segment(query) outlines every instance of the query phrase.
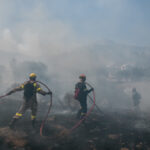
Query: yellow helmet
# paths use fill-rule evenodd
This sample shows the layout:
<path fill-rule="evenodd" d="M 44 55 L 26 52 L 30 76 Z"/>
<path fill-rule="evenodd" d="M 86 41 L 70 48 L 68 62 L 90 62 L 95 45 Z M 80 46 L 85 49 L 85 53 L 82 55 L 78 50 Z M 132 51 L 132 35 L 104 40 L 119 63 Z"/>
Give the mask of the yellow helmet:
<path fill-rule="evenodd" d="M 36 78 L 36 74 L 34 73 L 32 73 L 28 76 L 31 78 Z"/>

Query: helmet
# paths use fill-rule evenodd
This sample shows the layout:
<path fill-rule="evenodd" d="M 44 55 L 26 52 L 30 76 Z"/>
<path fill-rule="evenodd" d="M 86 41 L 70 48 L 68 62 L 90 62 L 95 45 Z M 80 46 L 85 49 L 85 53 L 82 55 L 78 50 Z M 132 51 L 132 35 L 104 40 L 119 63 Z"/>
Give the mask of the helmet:
<path fill-rule="evenodd" d="M 78 77 L 81 79 L 86 79 L 86 75 L 84 74 L 82 74 Z"/>
<path fill-rule="evenodd" d="M 29 76 L 29 78 L 35 79 L 36 78 L 36 74 L 35 73 L 31 73 Z"/>

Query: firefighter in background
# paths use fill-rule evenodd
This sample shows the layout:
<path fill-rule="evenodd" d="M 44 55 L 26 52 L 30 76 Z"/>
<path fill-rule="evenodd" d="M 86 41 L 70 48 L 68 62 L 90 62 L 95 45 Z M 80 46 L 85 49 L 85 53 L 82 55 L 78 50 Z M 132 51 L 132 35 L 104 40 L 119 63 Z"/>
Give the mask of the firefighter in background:
<path fill-rule="evenodd" d="M 134 108 L 135 112 L 136 110 L 139 111 L 140 110 L 139 106 L 141 98 L 141 95 L 137 92 L 136 88 L 133 88 L 132 91 L 132 96 Z"/>
<path fill-rule="evenodd" d="M 78 112 L 77 114 L 77 118 L 80 118 L 81 119 L 86 115 L 87 111 L 87 96 L 90 92 L 94 90 L 93 88 L 92 88 L 88 90 L 86 86 L 86 81 L 85 83 L 86 79 L 86 76 L 83 74 L 82 73 L 79 77 L 80 81 L 75 85 L 75 93 L 74 98 L 78 100 L 80 103 L 81 108 Z"/>
<path fill-rule="evenodd" d="M 12 120 L 9 125 L 10 128 L 13 128 L 16 122 L 17 121 L 21 118 L 26 111 L 26 110 L 30 108 L 32 112 L 31 117 L 32 122 L 32 126 L 35 127 L 36 118 L 37 110 L 37 98 L 36 93 L 38 93 L 44 96 L 48 94 L 52 94 L 52 92 L 47 92 L 43 91 L 38 83 L 36 83 L 36 77 L 37 77 L 35 73 L 31 73 L 29 76 L 29 81 L 26 81 L 25 83 L 18 87 L 14 89 L 9 92 L 8 91 L 8 95 L 12 95 L 11 94 L 16 92 L 19 91 L 24 91 L 23 102 L 23 103 L 20 108 L 19 110 L 14 116 Z"/>

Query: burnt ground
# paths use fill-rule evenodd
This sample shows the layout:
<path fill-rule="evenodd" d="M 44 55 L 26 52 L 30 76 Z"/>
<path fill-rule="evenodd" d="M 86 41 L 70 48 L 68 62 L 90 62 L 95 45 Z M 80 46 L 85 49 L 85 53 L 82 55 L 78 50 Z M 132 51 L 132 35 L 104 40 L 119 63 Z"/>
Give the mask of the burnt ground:
<path fill-rule="evenodd" d="M 74 115 L 54 115 L 48 119 L 43 132 L 44 137 L 40 137 L 39 133 L 39 129 L 41 121 L 38 121 L 36 129 L 32 129 L 30 121 L 26 120 L 20 120 L 16 126 L 16 130 L 11 130 L 5 126 L 0 128 L 0 149 L 3 150 L 15 149 L 16 150 L 76 150 L 121 150 L 119 149 L 126 150 L 128 149 L 133 150 L 146 150 L 150 149 L 150 131 L 146 124 L 149 123 L 142 119 L 130 114 L 116 114 L 118 113 L 103 115 L 105 116 L 100 116 L 94 112 L 79 128 L 75 130 L 69 135 L 68 131 L 77 121 Z"/>
<path fill-rule="evenodd" d="M 150 150 L 150 120 L 148 114 L 144 114 L 140 115 L 132 112 L 108 112 L 101 116 L 98 112 L 93 112 L 81 126 L 75 130 L 69 135 L 69 130 L 77 121 L 75 114 L 68 114 L 70 113 L 64 114 L 61 113 L 57 114 L 50 114 L 43 131 L 43 137 L 40 136 L 39 131 L 40 126 L 41 122 L 41 119 L 37 120 L 37 124 L 36 129 L 33 129 L 27 113 L 25 118 L 21 119 L 17 124 L 14 130 L 9 129 L 7 126 L 12 116 L 13 115 L 11 111 L 7 111 L 4 118 L 4 108 L 1 107 L 0 112 L 2 116 L 0 119 L 0 150 Z"/>

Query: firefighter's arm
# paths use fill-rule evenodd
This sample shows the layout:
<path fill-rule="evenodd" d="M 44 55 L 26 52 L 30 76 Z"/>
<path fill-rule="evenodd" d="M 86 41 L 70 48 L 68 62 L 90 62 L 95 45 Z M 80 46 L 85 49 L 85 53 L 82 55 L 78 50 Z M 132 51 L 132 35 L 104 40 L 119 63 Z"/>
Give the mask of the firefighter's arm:
<path fill-rule="evenodd" d="M 88 95 L 92 90 L 93 92 L 94 88 L 90 88 L 92 89 L 87 90 L 89 89 L 85 89 Z"/>
<path fill-rule="evenodd" d="M 75 86 L 75 90 L 80 89 L 78 90 L 83 91 L 83 87 L 81 85 L 79 81 Z"/>
<path fill-rule="evenodd" d="M 6 94 L 9 95 L 10 95 L 18 91 L 22 91 L 24 88 L 24 84 L 20 85 L 22 86 L 17 87 Z"/>
<path fill-rule="evenodd" d="M 52 94 L 51 90 L 50 92 L 45 92 L 45 91 L 41 89 L 40 85 L 38 85 L 36 91 L 40 94 L 44 96 L 47 95 L 52 95 Z"/>
<path fill-rule="evenodd" d="M 94 88 L 92 88 L 88 90 L 88 94 L 89 93 L 92 91 L 94 91 Z"/>

